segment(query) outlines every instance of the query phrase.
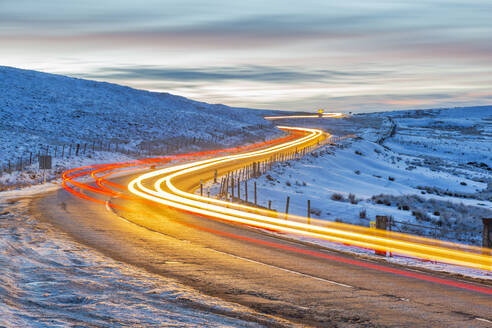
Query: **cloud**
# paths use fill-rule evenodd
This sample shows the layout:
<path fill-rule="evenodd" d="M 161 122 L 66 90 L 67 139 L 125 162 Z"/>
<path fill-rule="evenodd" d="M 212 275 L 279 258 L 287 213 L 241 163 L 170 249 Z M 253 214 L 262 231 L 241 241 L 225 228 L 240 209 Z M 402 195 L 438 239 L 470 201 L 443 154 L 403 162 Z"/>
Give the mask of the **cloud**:
<path fill-rule="evenodd" d="M 382 72 L 368 72 L 324 70 L 309 70 L 260 66 L 224 67 L 200 68 L 173 68 L 150 66 L 133 66 L 131 67 L 108 67 L 99 69 L 93 73 L 83 74 L 82 77 L 89 78 L 100 78 L 123 80 L 146 80 L 169 81 L 221 81 L 232 80 L 253 81 L 279 83 L 304 82 L 313 82 L 330 81 L 358 77 L 362 78 L 368 76 L 385 74 Z"/>

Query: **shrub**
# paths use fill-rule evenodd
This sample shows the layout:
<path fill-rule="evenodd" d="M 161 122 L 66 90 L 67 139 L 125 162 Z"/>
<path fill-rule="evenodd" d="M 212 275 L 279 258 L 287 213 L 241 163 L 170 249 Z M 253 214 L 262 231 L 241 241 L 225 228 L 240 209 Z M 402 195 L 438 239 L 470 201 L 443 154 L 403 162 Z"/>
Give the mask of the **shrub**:
<path fill-rule="evenodd" d="M 357 204 L 358 202 L 354 194 L 350 193 L 349 192 L 348 198 L 351 204 Z"/>
<path fill-rule="evenodd" d="M 359 217 L 362 219 L 366 218 L 366 210 L 364 209 L 365 210 L 361 210 L 359 213 Z"/>
<path fill-rule="evenodd" d="M 396 179 L 393 177 L 389 176 L 388 179 L 389 181 L 393 181 Z"/>
<path fill-rule="evenodd" d="M 335 201 L 343 201 L 344 199 L 343 195 L 339 193 L 334 193 L 333 195 L 332 193 L 331 199 Z"/>
<path fill-rule="evenodd" d="M 360 175 L 360 170 L 357 170 L 353 172 L 356 173 L 354 174 Z"/>

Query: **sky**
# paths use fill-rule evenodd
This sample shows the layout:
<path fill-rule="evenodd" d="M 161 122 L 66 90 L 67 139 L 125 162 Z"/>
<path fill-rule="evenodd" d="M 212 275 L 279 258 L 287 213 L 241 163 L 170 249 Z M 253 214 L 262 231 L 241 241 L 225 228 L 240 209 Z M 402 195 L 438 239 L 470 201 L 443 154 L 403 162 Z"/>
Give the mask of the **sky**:
<path fill-rule="evenodd" d="M 474 1 L 414 0 L 410 1 L 324 0 L 215 1 L 121 0 L 0 0 L 0 65 L 16 67 L 116 83 L 154 91 L 167 92 L 203 101 L 243 107 L 288 110 L 315 110 L 363 112 L 400 109 L 448 107 L 492 104 L 492 1 Z"/>

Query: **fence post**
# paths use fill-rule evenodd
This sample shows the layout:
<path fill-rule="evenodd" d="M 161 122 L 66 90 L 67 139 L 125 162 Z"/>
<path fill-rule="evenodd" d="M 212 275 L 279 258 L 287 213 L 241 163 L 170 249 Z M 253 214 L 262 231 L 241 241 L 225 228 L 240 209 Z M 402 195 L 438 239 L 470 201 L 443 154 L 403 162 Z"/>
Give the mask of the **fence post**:
<path fill-rule="evenodd" d="M 217 176 L 218 172 L 217 169 L 215 169 L 214 174 L 214 183 L 217 183 Z"/>
<path fill-rule="evenodd" d="M 270 199 L 268 202 L 268 209 L 271 210 L 271 205 L 272 201 Z"/>
<path fill-rule="evenodd" d="M 492 218 L 482 218 L 483 225 L 482 246 L 488 248 L 492 248 Z"/>
<path fill-rule="evenodd" d="M 257 189 L 256 180 L 254 183 L 254 204 L 257 205 Z"/>
<path fill-rule="evenodd" d="M 78 156 L 79 155 L 80 145 L 81 144 L 77 144 L 76 147 L 76 151 L 75 156 Z"/>
<path fill-rule="evenodd" d="M 200 196 L 203 196 L 203 181 L 201 178 L 200 183 Z"/>
<path fill-rule="evenodd" d="M 240 192 L 240 178 L 238 175 L 237 182 L 237 197 L 239 201 L 241 199 Z"/>
<path fill-rule="evenodd" d="M 285 218 L 287 221 L 288 215 L 289 205 L 290 201 L 290 197 L 288 195 L 287 197 L 286 204 L 285 214 L 286 214 Z"/>
<path fill-rule="evenodd" d="M 245 200 L 247 204 L 248 201 L 248 190 L 247 181 L 246 179 L 244 183 L 245 185 Z"/>
<path fill-rule="evenodd" d="M 311 210 L 310 201 L 308 198 L 307 203 L 307 210 L 308 224 L 310 224 L 310 214 Z"/>
<path fill-rule="evenodd" d="M 376 229 L 385 230 L 387 230 L 388 221 L 388 217 L 386 216 L 376 216 Z M 386 256 L 386 251 L 376 250 L 375 249 L 375 254 L 377 255 Z"/>

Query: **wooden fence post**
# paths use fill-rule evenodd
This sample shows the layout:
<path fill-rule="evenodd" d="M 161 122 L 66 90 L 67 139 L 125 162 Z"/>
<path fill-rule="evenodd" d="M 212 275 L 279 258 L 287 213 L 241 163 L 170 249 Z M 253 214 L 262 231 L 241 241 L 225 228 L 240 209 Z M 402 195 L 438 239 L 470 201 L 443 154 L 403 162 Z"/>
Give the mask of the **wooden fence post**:
<path fill-rule="evenodd" d="M 307 210 L 308 224 L 310 224 L 310 214 L 311 210 L 310 201 L 308 198 L 307 203 Z"/>
<path fill-rule="evenodd" d="M 385 230 L 387 230 L 388 222 L 388 217 L 386 216 L 376 216 L 376 229 Z M 386 251 L 376 250 L 375 253 L 377 255 L 386 256 L 387 254 L 387 252 Z"/>
<path fill-rule="evenodd" d="M 239 201 L 241 199 L 240 192 L 240 178 L 238 175 L 237 182 L 237 197 Z"/>
<path fill-rule="evenodd" d="M 254 204 L 257 205 L 257 184 L 255 180 L 254 185 Z"/>
<path fill-rule="evenodd" d="M 245 200 L 247 204 L 248 201 L 248 190 L 247 181 L 246 179 L 244 183 L 245 185 Z"/>
<path fill-rule="evenodd" d="M 492 248 L 492 218 L 482 218 L 483 225 L 482 246 L 488 248 Z"/>
<path fill-rule="evenodd" d="M 285 213 L 286 214 L 285 218 L 287 221 L 289 207 L 290 199 L 290 198 L 291 197 L 287 196 L 286 204 L 286 208 Z"/>

